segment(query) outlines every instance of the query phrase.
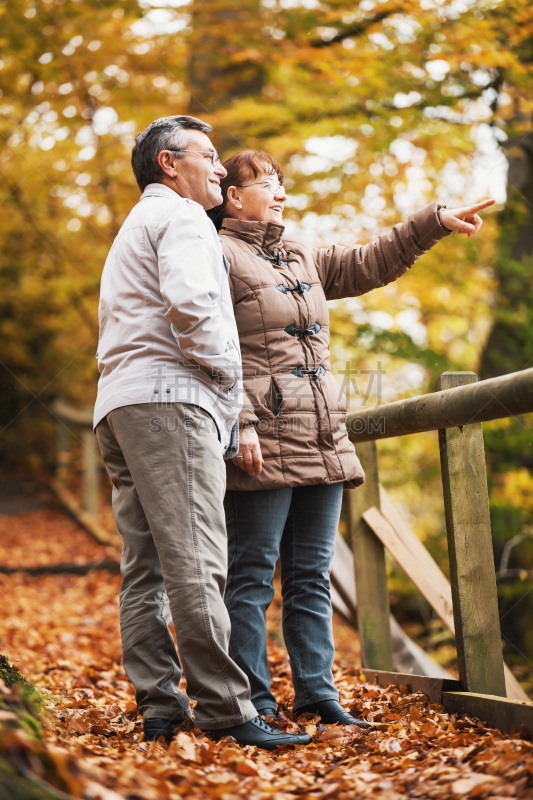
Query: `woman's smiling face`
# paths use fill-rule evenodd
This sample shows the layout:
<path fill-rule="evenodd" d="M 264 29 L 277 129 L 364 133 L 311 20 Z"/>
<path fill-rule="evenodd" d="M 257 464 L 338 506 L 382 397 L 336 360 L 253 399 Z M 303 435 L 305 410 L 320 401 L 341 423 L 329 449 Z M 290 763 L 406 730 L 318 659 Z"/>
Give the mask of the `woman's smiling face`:
<path fill-rule="evenodd" d="M 227 200 L 227 210 L 235 218 L 250 221 L 266 221 L 280 224 L 282 220 L 284 207 L 287 196 L 283 187 L 279 185 L 278 177 L 275 172 L 265 170 L 255 179 L 245 182 L 250 185 L 238 186 L 233 186 L 228 189 Z"/>

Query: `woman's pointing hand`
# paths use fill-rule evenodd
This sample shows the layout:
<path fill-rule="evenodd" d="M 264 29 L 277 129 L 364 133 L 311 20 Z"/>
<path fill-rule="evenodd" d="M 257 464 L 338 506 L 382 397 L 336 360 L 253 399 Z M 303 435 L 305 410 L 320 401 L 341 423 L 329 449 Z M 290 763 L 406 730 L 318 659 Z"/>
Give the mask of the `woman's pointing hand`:
<path fill-rule="evenodd" d="M 461 234 L 467 234 L 469 237 L 477 233 L 482 224 L 482 219 L 478 216 L 478 212 L 492 205 L 496 202 L 493 198 L 473 205 L 469 207 L 465 207 L 452 210 L 442 208 L 440 211 L 440 219 L 443 226 L 451 231 L 457 230 Z"/>

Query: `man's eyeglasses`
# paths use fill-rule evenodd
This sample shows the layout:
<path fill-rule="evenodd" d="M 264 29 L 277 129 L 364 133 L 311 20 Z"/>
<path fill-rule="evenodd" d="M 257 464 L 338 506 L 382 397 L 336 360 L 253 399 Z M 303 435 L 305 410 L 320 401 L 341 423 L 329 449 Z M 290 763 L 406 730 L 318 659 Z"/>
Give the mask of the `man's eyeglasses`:
<path fill-rule="evenodd" d="M 197 156 L 210 160 L 213 166 L 216 166 L 220 164 L 220 159 L 216 151 L 201 151 L 182 149 L 167 149 L 173 153 L 189 153 L 190 155 Z"/>
<path fill-rule="evenodd" d="M 262 185 L 267 187 L 269 191 L 273 194 L 279 193 L 285 193 L 284 187 L 274 180 L 268 180 L 246 184 L 238 185 L 241 189 L 242 188 L 255 185 Z"/>

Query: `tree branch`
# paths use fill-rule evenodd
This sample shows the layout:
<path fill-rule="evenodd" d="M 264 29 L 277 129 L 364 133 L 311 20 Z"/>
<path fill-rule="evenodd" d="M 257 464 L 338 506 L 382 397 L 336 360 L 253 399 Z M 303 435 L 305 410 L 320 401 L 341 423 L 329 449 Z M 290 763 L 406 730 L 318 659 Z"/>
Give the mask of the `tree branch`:
<path fill-rule="evenodd" d="M 327 47 L 333 44 L 341 42 L 349 38 L 362 36 L 373 24 L 379 22 L 393 14 L 393 10 L 385 10 L 377 14 L 371 19 L 347 27 L 332 38 L 328 40 L 315 40 L 310 43 L 312 47 L 317 48 Z"/>

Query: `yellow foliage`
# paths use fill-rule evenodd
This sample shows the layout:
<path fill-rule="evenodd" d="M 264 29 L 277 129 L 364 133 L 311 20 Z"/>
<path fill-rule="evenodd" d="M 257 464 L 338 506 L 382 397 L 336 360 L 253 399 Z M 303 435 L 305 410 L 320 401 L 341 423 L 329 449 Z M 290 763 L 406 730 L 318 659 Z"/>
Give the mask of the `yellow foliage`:
<path fill-rule="evenodd" d="M 505 473 L 498 477 L 498 483 L 492 492 L 494 496 L 499 502 L 503 501 L 517 508 L 533 514 L 533 474 L 526 468 L 522 468 L 518 470 Z"/>
<path fill-rule="evenodd" d="M 195 0 L 191 4 L 169 3 L 162 8 L 146 0 L 26 3 L 0 0 L 0 177 L 2 192 L 0 223 L 0 338 L 10 346 L 2 353 L 6 424 L 37 395 L 46 404 L 58 392 L 89 406 L 95 397 L 98 285 L 106 254 L 138 194 L 129 163 L 133 137 L 156 117 L 191 112 L 213 123 L 215 143 L 223 158 L 247 146 L 269 150 L 282 162 L 288 191 L 287 224 L 317 245 L 365 243 L 391 227 L 413 207 L 441 198 L 451 204 L 479 200 L 472 165 L 479 125 L 489 123 L 511 135 L 529 125 L 533 11 L 529 0 L 482 0 L 461 10 L 423 0 L 390 0 L 361 7 L 345 0 L 301 3 L 270 0 Z M 429 391 L 439 373 L 449 368 L 475 369 L 490 325 L 494 280 L 491 270 L 498 231 L 495 215 L 488 212 L 481 235 L 471 240 L 453 234 L 427 255 L 400 281 L 355 301 L 340 302 L 331 308 L 332 366 L 337 373 L 349 360 L 357 370 L 374 369 L 379 360 L 386 371 L 381 400 Z M 387 444 L 386 471 L 399 493 L 411 498 L 413 515 L 434 533 L 443 523 L 437 500 L 424 507 L 423 495 L 438 490 L 436 477 L 423 466 L 435 459 L 434 447 L 421 438 L 421 445 Z M 465 178 L 463 189 L 450 188 L 445 172 Z M 503 102 L 487 104 L 493 85 Z M 364 397 L 367 378 L 357 375 L 358 388 Z M 362 399 L 353 395 L 352 408 Z"/>

